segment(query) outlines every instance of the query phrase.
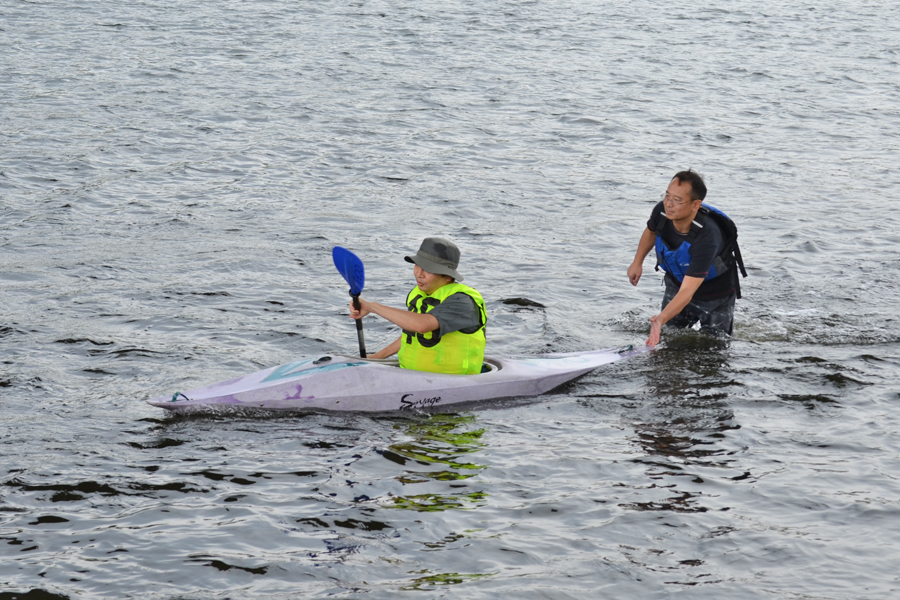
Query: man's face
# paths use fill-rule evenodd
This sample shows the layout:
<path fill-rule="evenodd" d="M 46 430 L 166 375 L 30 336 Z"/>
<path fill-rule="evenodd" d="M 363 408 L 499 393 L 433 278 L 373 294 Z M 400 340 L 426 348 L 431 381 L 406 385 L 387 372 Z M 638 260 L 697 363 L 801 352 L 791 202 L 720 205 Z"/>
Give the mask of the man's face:
<path fill-rule="evenodd" d="M 676 220 L 685 218 L 691 216 L 694 210 L 699 209 L 701 202 L 700 200 L 691 200 L 692 185 L 688 182 L 682 182 L 677 179 L 673 179 L 667 189 L 664 199 L 664 209 L 667 217 L 671 220 Z"/>
<path fill-rule="evenodd" d="M 430 295 L 436 290 L 449 282 L 450 278 L 445 275 L 432 274 L 426 271 L 417 265 L 414 265 L 414 275 L 417 285 L 425 294 Z"/>

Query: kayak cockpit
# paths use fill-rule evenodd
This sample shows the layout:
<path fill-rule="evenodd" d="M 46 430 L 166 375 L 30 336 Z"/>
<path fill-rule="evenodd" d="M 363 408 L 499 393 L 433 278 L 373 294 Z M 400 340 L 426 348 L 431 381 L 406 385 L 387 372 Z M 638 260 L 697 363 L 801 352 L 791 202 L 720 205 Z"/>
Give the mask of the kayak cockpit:
<path fill-rule="evenodd" d="M 362 361 L 369 363 L 373 363 L 385 366 L 399 368 L 399 360 L 396 356 L 382 359 L 367 358 L 363 359 L 352 355 L 336 354 L 332 356 L 348 359 Z M 489 358 L 485 358 L 482 365 L 482 368 L 479 374 L 483 374 L 498 371 L 502 369 L 500 362 Z M 331 359 L 327 356 L 318 360 L 324 362 Z M 321 364 L 317 361 L 314 361 L 314 364 Z"/>

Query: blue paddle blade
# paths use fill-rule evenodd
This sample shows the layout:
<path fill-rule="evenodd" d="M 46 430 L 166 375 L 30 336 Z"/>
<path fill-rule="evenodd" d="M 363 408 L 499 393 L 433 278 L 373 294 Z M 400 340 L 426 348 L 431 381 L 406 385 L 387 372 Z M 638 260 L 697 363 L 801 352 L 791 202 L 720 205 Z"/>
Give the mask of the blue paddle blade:
<path fill-rule="evenodd" d="M 365 280 L 364 267 L 362 261 L 352 252 L 340 246 L 333 247 L 333 259 L 335 266 L 350 287 L 350 295 L 357 296 L 362 292 Z"/>

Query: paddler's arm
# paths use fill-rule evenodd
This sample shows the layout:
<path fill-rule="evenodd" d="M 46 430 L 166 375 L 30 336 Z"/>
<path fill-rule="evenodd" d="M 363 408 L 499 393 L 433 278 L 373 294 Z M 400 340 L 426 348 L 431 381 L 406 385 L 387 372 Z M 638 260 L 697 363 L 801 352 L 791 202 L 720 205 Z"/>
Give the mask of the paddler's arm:
<path fill-rule="evenodd" d="M 401 339 L 399 336 L 396 340 L 386 347 L 378 352 L 374 354 L 370 354 L 366 357 L 376 359 L 383 359 L 388 358 L 398 353 L 400 348 L 401 343 Z"/>
<path fill-rule="evenodd" d="M 659 343 L 660 337 L 661 327 L 670 320 L 677 315 L 689 304 L 697 290 L 703 282 L 704 278 L 685 276 L 681 284 L 678 292 L 675 296 L 660 313 L 650 318 L 651 324 L 651 331 L 646 343 L 649 346 L 653 347 Z"/>
<path fill-rule="evenodd" d="M 364 300 L 359 297 L 360 311 L 356 311 L 351 300 L 350 307 L 350 316 L 356 320 L 368 314 L 374 313 L 390 321 L 404 330 L 419 333 L 428 333 L 439 328 L 440 324 L 435 316 L 428 314 L 421 314 L 410 311 L 385 306 L 378 303 Z"/>
<path fill-rule="evenodd" d="M 655 245 L 657 236 L 648 228 L 645 228 L 645 230 L 641 237 L 636 254 L 633 261 L 627 270 L 627 274 L 632 285 L 636 286 L 641 278 L 643 261 Z"/>

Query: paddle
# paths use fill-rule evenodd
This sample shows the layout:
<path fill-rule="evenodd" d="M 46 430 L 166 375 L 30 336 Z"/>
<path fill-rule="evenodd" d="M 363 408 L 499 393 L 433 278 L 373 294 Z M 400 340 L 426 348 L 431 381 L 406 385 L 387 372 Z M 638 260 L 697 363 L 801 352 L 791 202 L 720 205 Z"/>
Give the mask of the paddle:
<path fill-rule="evenodd" d="M 359 296 L 363 290 L 365 278 L 363 263 L 354 253 L 340 246 L 333 247 L 333 259 L 335 266 L 350 287 L 350 294 L 353 299 L 353 304 L 356 309 L 360 310 Z M 367 356 L 365 345 L 363 330 L 362 319 L 357 319 L 356 324 L 361 359 Z"/>

